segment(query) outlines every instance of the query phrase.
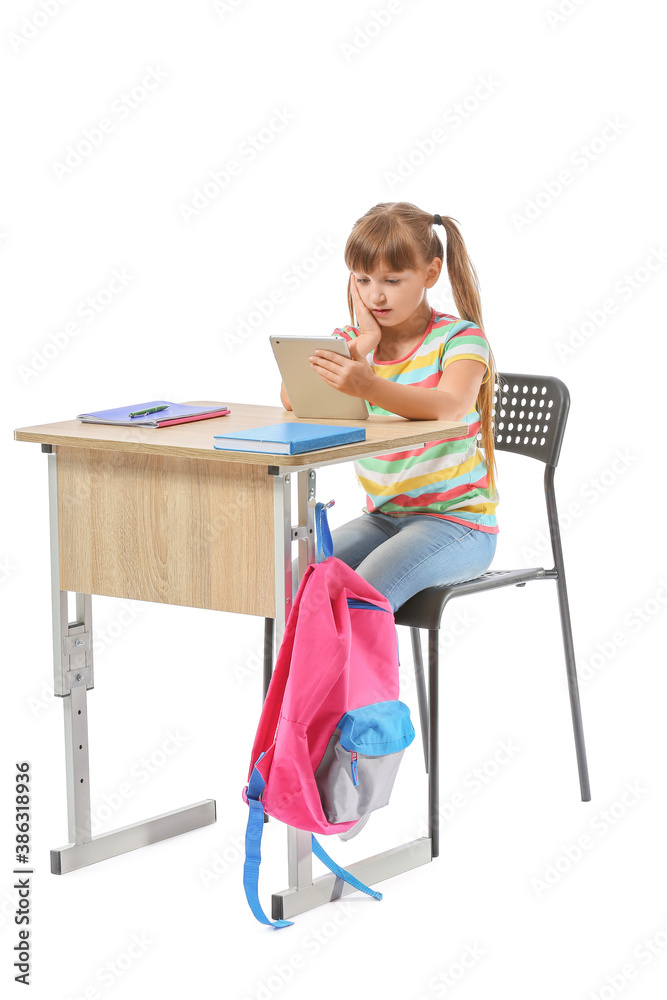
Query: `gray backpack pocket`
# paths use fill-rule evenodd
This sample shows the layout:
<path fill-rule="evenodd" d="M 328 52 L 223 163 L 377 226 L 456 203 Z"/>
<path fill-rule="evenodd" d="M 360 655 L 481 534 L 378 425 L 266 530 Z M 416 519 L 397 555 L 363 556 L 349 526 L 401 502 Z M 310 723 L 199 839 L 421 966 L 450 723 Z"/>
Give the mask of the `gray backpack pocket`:
<path fill-rule="evenodd" d="M 398 700 L 377 703 L 347 712 L 341 719 L 330 739 L 315 776 L 324 812 L 329 823 L 340 823 L 360 820 L 388 803 L 401 759 L 405 749 L 414 739 L 415 732 L 411 720 L 408 706 Z"/>

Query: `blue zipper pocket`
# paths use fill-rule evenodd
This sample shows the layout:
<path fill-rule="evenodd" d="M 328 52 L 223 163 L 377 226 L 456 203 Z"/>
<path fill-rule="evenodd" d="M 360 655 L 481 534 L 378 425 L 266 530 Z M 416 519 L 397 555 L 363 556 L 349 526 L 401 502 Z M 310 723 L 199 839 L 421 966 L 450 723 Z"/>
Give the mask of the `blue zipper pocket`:
<path fill-rule="evenodd" d="M 355 608 L 370 609 L 390 613 L 387 609 L 379 607 L 371 602 L 367 602 L 359 599 L 347 598 L 347 602 L 348 608 Z"/>
<path fill-rule="evenodd" d="M 358 754 L 354 750 L 351 754 L 351 768 L 353 783 L 355 787 L 359 785 L 358 770 Z"/>

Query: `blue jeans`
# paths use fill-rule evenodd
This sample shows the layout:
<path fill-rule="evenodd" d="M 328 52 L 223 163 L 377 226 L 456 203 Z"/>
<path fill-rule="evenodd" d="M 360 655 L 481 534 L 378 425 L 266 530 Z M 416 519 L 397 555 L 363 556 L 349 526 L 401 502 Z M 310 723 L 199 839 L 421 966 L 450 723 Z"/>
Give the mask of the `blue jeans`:
<path fill-rule="evenodd" d="M 478 577 L 489 568 L 496 550 L 497 535 L 451 521 L 425 514 L 417 514 L 394 517 L 378 512 L 363 515 L 337 528 L 332 530 L 333 554 L 354 569 L 388 599 L 394 612 L 412 596 L 425 588 L 462 582 Z M 293 561 L 293 579 L 297 580 L 297 560 Z"/>

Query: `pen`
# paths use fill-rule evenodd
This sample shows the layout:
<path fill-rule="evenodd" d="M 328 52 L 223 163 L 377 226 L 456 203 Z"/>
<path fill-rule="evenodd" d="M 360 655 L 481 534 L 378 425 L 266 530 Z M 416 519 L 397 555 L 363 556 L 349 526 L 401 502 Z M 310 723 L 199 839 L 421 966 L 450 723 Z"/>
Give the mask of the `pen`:
<path fill-rule="evenodd" d="M 129 413 L 129 417 L 132 418 L 137 416 L 150 414 L 158 412 L 167 409 L 169 404 L 163 404 L 155 407 Z"/>

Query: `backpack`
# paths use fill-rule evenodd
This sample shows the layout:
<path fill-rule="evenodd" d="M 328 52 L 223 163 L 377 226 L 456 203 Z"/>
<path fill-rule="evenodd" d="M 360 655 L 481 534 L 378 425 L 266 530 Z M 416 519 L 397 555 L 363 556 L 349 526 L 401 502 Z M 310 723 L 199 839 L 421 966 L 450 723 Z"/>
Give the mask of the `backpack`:
<path fill-rule="evenodd" d="M 287 622 L 253 744 L 247 785 L 242 794 L 249 807 L 243 884 L 251 910 L 259 921 L 277 928 L 292 925 L 292 920 L 271 921 L 264 913 L 257 897 L 264 813 L 298 829 L 350 839 L 363 827 L 373 811 L 388 803 L 400 761 L 415 734 L 408 706 L 398 700 L 399 680 L 398 636 L 391 606 L 386 597 L 334 555 L 324 503 L 316 503 L 318 562 L 308 565 L 302 577 Z M 383 897 L 334 863 L 312 835 L 312 851 L 338 877 L 375 898 Z"/>

